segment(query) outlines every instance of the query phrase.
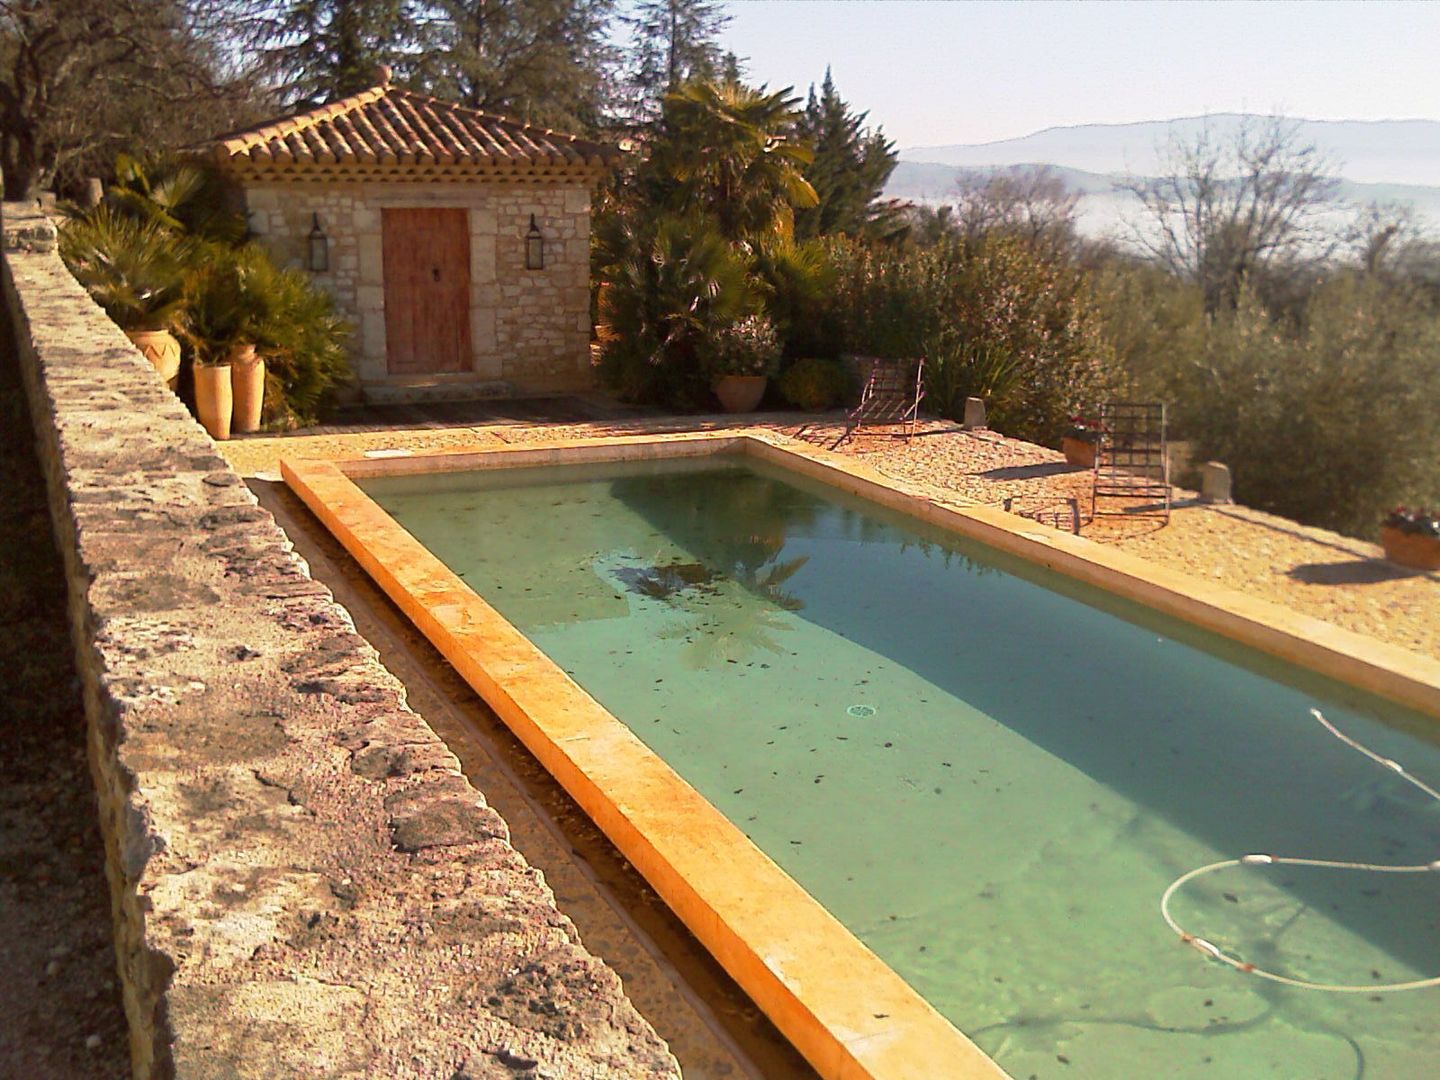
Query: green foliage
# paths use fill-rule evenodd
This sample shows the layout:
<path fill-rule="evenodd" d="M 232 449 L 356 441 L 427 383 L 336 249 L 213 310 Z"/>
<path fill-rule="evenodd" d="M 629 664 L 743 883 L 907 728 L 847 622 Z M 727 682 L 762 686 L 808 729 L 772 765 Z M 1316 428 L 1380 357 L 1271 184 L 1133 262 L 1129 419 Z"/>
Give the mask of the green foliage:
<path fill-rule="evenodd" d="M 946 416 L 959 417 L 967 395 L 984 397 L 996 427 L 1018 437 L 1053 443 L 1064 429 L 1069 416 L 1097 400 L 1107 385 L 1113 361 L 1084 272 L 1058 253 L 1036 250 L 1010 236 L 987 238 L 972 250 L 947 243 L 924 249 L 871 246 L 834 238 L 828 244 L 836 283 L 806 317 L 811 324 L 825 329 L 829 339 L 820 355 L 860 354 L 896 358 L 927 358 L 927 404 Z"/>
<path fill-rule="evenodd" d="M 621 21 L 633 36 L 628 50 L 633 60 L 628 76 L 631 119 L 642 123 L 653 120 L 659 114 L 664 96 L 688 81 L 723 78 L 726 61 L 718 45 L 718 38 L 731 19 L 716 0 L 635 0 Z"/>
<path fill-rule="evenodd" d="M 767 235 L 786 237 L 792 234 L 794 208 L 816 205 L 816 195 L 801 171 L 812 156 L 796 133 L 798 99 L 788 96 L 789 88 L 769 94 L 737 82 L 698 82 L 688 82 L 666 96 L 660 135 L 638 180 L 645 200 L 676 213 L 702 214 L 712 219 L 726 240 L 739 243 Z"/>
<path fill-rule="evenodd" d="M 710 376 L 763 339 L 765 355 L 792 347 L 798 312 L 818 302 L 827 281 L 823 251 L 792 242 L 792 208 L 815 200 L 800 171 L 810 154 L 795 138 L 795 101 L 784 91 L 771 94 L 729 81 L 686 84 L 666 97 L 664 118 L 630 184 L 606 197 L 609 209 L 597 218 L 593 232 L 592 266 L 601 283 L 597 293 L 598 321 L 602 328 L 602 378 L 626 397 L 690 410 L 708 402 Z M 773 356 L 761 364 L 753 359 L 746 366 L 773 366 Z M 769 317 L 738 326 L 748 315 Z"/>
<path fill-rule="evenodd" d="M 184 283 L 190 244 L 159 224 L 134 220 L 101 206 L 86 217 L 64 222 L 60 231 L 59 251 L 70 271 L 116 324 L 125 330 L 174 329 L 180 320 L 184 299 Z"/>
<path fill-rule="evenodd" d="M 197 246 L 186 281 L 185 294 L 185 315 L 182 335 L 192 349 L 195 362 L 201 366 L 225 363 L 231 351 L 237 346 L 256 343 L 259 330 L 271 316 L 270 298 L 257 284 L 255 269 L 258 262 L 269 262 L 258 249 L 236 249 L 215 243 Z"/>
<path fill-rule="evenodd" d="M 979 397 L 987 402 L 987 409 L 992 410 L 1015 398 L 1025 370 L 1006 346 L 988 346 L 965 341 L 959 329 L 952 326 L 943 328 L 930 339 L 924 351 L 927 406 L 945 417 L 963 418 L 966 397 Z"/>
<path fill-rule="evenodd" d="M 223 16 L 231 43 L 243 50 L 278 91 L 280 97 L 291 104 L 331 100 L 374 85 L 378 66 L 389 63 L 403 72 L 421 53 L 422 31 L 430 24 L 420 0 L 216 0 L 215 9 Z"/>
<path fill-rule="evenodd" d="M 1094 294 L 1104 333 L 1115 353 L 1117 380 L 1122 382 L 1128 394 L 1137 400 L 1177 402 L 1175 376 L 1182 366 L 1181 354 L 1193 339 L 1197 328 L 1205 320 L 1201 291 L 1152 264 L 1117 258 L 1106 261 L 1093 276 Z"/>
<path fill-rule="evenodd" d="M 601 374 L 608 384 L 629 400 L 666 404 L 678 408 L 697 408 L 706 401 L 709 392 L 708 345 L 714 334 L 760 309 L 760 298 L 749 277 L 743 260 L 706 219 L 694 216 L 669 216 L 646 224 L 627 217 L 613 222 L 605 240 L 613 259 L 602 295 L 601 317 L 608 330 L 602 343 Z"/>
<path fill-rule="evenodd" d="M 796 211 L 795 235 L 804 238 L 835 234 L 858 235 L 882 235 L 894 227 L 891 217 L 877 202 L 898 159 L 893 143 L 885 138 L 881 130 L 862 127 L 868 113 L 853 113 L 837 92 L 828 68 L 818 98 L 812 85 L 799 130 L 811 145 L 814 157 L 803 173 L 817 194 L 816 205 Z"/>
<path fill-rule="evenodd" d="M 770 320 L 763 315 L 753 314 L 745 316 L 726 326 L 722 326 L 712 331 L 705 345 L 705 365 L 712 376 L 730 375 L 751 376 L 764 376 L 773 374 L 781 355 L 780 341 Z"/>
<path fill-rule="evenodd" d="M 115 168 L 120 180 L 105 203 L 63 223 L 61 252 L 76 277 L 122 328 L 164 327 L 178 332 L 196 364 L 222 364 L 234 346 L 253 343 L 267 363 L 266 421 L 282 427 L 312 422 L 349 377 L 346 342 L 351 328 L 335 314 L 331 299 L 299 271 L 279 269 L 259 245 L 234 243 L 243 221 L 227 209 L 222 189 L 206 171 L 186 165 L 141 162 L 122 157 Z"/>
<path fill-rule="evenodd" d="M 106 192 L 106 201 L 119 213 L 139 221 L 153 224 L 173 232 L 206 240 L 238 245 L 244 238 L 247 230 L 244 216 L 229 205 L 223 180 L 213 168 L 195 163 L 180 162 L 171 157 L 156 155 L 143 161 L 122 152 L 115 160 L 115 179 Z"/>
<path fill-rule="evenodd" d="M 267 388 L 264 420 L 268 427 L 290 428 L 312 424 L 331 404 L 338 389 L 352 379 L 346 346 L 352 328 L 336 314 L 330 295 L 314 287 L 304 271 L 277 268 L 263 251 L 253 246 L 242 249 L 247 287 L 263 297 L 264 317 L 254 325 L 254 340 L 267 365 Z"/>
<path fill-rule="evenodd" d="M 1354 535 L 1372 535 L 1386 510 L 1397 503 L 1425 504 L 1440 501 L 1440 426 L 1429 420 L 1440 397 L 1440 321 L 1431 309 L 1406 292 L 1361 277 L 1347 274 L 1315 290 L 1299 328 L 1275 320 L 1250 294 L 1242 294 L 1234 312 L 1192 329 L 1182 355 L 1187 359 L 1175 374 L 1177 426 L 1193 441 L 1197 458 L 1224 461 L 1234 470 L 1236 497 L 1245 504 Z"/>
<path fill-rule="evenodd" d="M 800 408 L 809 411 L 823 411 L 845 401 L 852 391 L 852 381 L 849 371 L 842 362 L 823 358 L 808 357 L 797 360 L 786 369 L 780 379 L 779 388 L 786 400 Z"/>
<path fill-rule="evenodd" d="M 788 238 L 765 237 L 753 245 L 750 266 L 751 280 L 762 296 L 765 309 L 781 338 L 783 354 L 795 357 L 816 352 L 817 328 L 807 315 L 823 300 L 834 281 L 835 273 L 824 244 L 816 240 L 798 244 Z"/>
<path fill-rule="evenodd" d="M 612 62 L 613 47 L 607 43 L 607 22 L 616 4 L 610 0 L 434 0 L 431 27 L 421 59 L 418 80 L 430 94 L 471 107 L 569 131 L 590 130 L 602 121 L 607 71 Z"/>

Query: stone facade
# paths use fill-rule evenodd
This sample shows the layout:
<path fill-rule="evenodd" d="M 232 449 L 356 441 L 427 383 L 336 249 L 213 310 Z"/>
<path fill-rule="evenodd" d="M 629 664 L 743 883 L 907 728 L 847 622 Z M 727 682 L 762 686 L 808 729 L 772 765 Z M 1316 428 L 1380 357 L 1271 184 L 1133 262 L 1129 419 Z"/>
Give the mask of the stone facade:
<path fill-rule="evenodd" d="M 134 1075 L 142 1080 L 533 1076 L 593 1080 L 679 1080 L 675 1058 L 626 998 L 615 973 L 586 951 L 542 879 L 509 844 L 507 826 L 460 772 L 456 759 L 412 710 L 398 684 L 202 430 L 51 252 L 22 249 L 40 225 L 34 211 L 6 204 L 6 236 L 15 238 L 0 267 L 0 362 L 20 365 L 69 584 L 71 629 L 83 688 Z"/>
<path fill-rule="evenodd" d="M 351 359 L 363 392 L 372 401 L 412 396 L 517 396 L 583 391 L 594 385 L 589 352 L 589 236 L 590 186 L 586 181 L 542 182 L 499 181 L 349 182 L 334 180 L 274 181 L 242 180 L 250 227 L 283 266 L 305 267 L 314 214 L 329 240 L 329 271 L 312 275 L 355 327 Z M 472 366 L 470 373 L 393 377 L 387 370 L 382 210 L 414 207 L 465 208 L 469 222 Z M 545 269 L 525 269 L 525 237 L 532 213 L 545 240 Z"/>

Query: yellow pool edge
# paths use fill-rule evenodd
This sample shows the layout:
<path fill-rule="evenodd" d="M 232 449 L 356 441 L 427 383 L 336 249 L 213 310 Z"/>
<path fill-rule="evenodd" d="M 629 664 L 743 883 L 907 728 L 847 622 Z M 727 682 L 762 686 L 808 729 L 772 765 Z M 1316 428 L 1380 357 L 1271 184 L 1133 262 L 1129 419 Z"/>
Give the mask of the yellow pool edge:
<path fill-rule="evenodd" d="M 626 728 L 373 502 L 346 475 L 344 462 L 298 462 L 282 461 L 282 477 L 394 601 L 548 769 L 726 970 L 826 1080 L 915 1080 L 920 1077 L 990 1080 L 1007 1075 Z M 732 436 L 705 440 L 665 440 L 669 450 L 711 453 L 731 449 Z M 577 459 L 541 451 L 509 450 L 489 467 Z M 615 460 L 605 454 L 645 444 L 585 440 L 584 460 Z M 416 472 L 417 458 L 385 458 L 386 469 L 370 458 L 358 466 L 362 472 Z M 477 468 L 469 453 L 446 453 L 441 468 Z"/>
<path fill-rule="evenodd" d="M 943 503 L 845 456 L 781 443 L 764 432 L 726 432 L 593 439 L 343 460 L 280 462 L 284 480 L 569 792 L 748 994 L 827 1080 L 1001 1077 L 1005 1074 L 626 728 L 362 492 L 350 477 L 745 452 L 885 505 L 1433 716 L 1440 716 L 1440 663 L 989 507 Z"/>

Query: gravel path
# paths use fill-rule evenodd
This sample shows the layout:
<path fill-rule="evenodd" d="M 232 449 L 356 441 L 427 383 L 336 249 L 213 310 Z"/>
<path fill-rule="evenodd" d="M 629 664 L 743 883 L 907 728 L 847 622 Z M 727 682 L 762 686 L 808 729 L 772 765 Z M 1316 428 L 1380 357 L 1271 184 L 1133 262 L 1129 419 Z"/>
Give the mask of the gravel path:
<path fill-rule="evenodd" d="M 93 787 L 86 758 L 85 719 L 68 636 L 65 581 L 51 535 L 44 488 L 30 442 L 31 426 L 17 382 L 13 358 L 0 355 L 0 542 L 0 742 L 5 779 L 0 785 L 0 983 L 0 1076 L 28 1080 L 105 1080 L 129 1076 L 128 1034 L 117 987 L 109 904 Z"/>
<path fill-rule="evenodd" d="M 1208 506 L 1195 503 L 1193 493 L 1176 490 L 1176 504 L 1167 522 L 1154 513 L 1105 513 L 1090 519 L 1090 470 L 1067 466 L 1059 452 L 988 432 L 966 433 L 950 423 L 932 422 L 909 442 L 884 435 L 863 435 L 838 447 L 889 475 L 928 487 L 938 497 L 1000 506 L 1011 497 L 1018 512 L 1068 524 L 1068 498 L 1075 498 L 1083 520 L 1082 534 L 1150 560 L 1421 654 L 1440 657 L 1440 574 L 1406 570 L 1384 561 L 1377 546 L 1237 506 Z M 275 472 L 280 456 L 335 458 L 379 448 L 428 449 L 551 441 L 574 437 L 721 428 L 737 424 L 729 417 L 689 417 L 576 425 L 517 425 L 377 432 L 352 435 L 250 439 L 223 444 L 223 453 L 242 474 Z M 826 448 L 832 447 L 844 430 L 832 417 L 804 421 L 792 413 L 747 416 L 745 424 Z M 1121 511 L 1119 503 L 1100 509 Z"/>

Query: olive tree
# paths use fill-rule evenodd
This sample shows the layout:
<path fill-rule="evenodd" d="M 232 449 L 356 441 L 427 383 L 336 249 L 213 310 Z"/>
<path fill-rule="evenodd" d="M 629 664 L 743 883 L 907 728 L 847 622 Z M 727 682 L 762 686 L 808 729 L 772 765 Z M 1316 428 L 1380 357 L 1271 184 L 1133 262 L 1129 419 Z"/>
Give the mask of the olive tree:
<path fill-rule="evenodd" d="M 1208 125 L 1190 140 L 1174 140 L 1168 149 L 1167 173 L 1153 178 L 1130 178 L 1118 186 L 1138 198 L 1145 213 L 1130 225 L 1133 239 L 1141 249 L 1174 274 L 1200 285 L 1208 314 L 1235 307 L 1245 282 L 1264 272 L 1302 273 L 1329 258 L 1338 243 L 1335 216 L 1339 208 L 1332 164 L 1314 145 L 1301 141 L 1298 125 L 1275 116 L 1262 121 L 1247 119 L 1230 137 L 1221 137 Z"/>

